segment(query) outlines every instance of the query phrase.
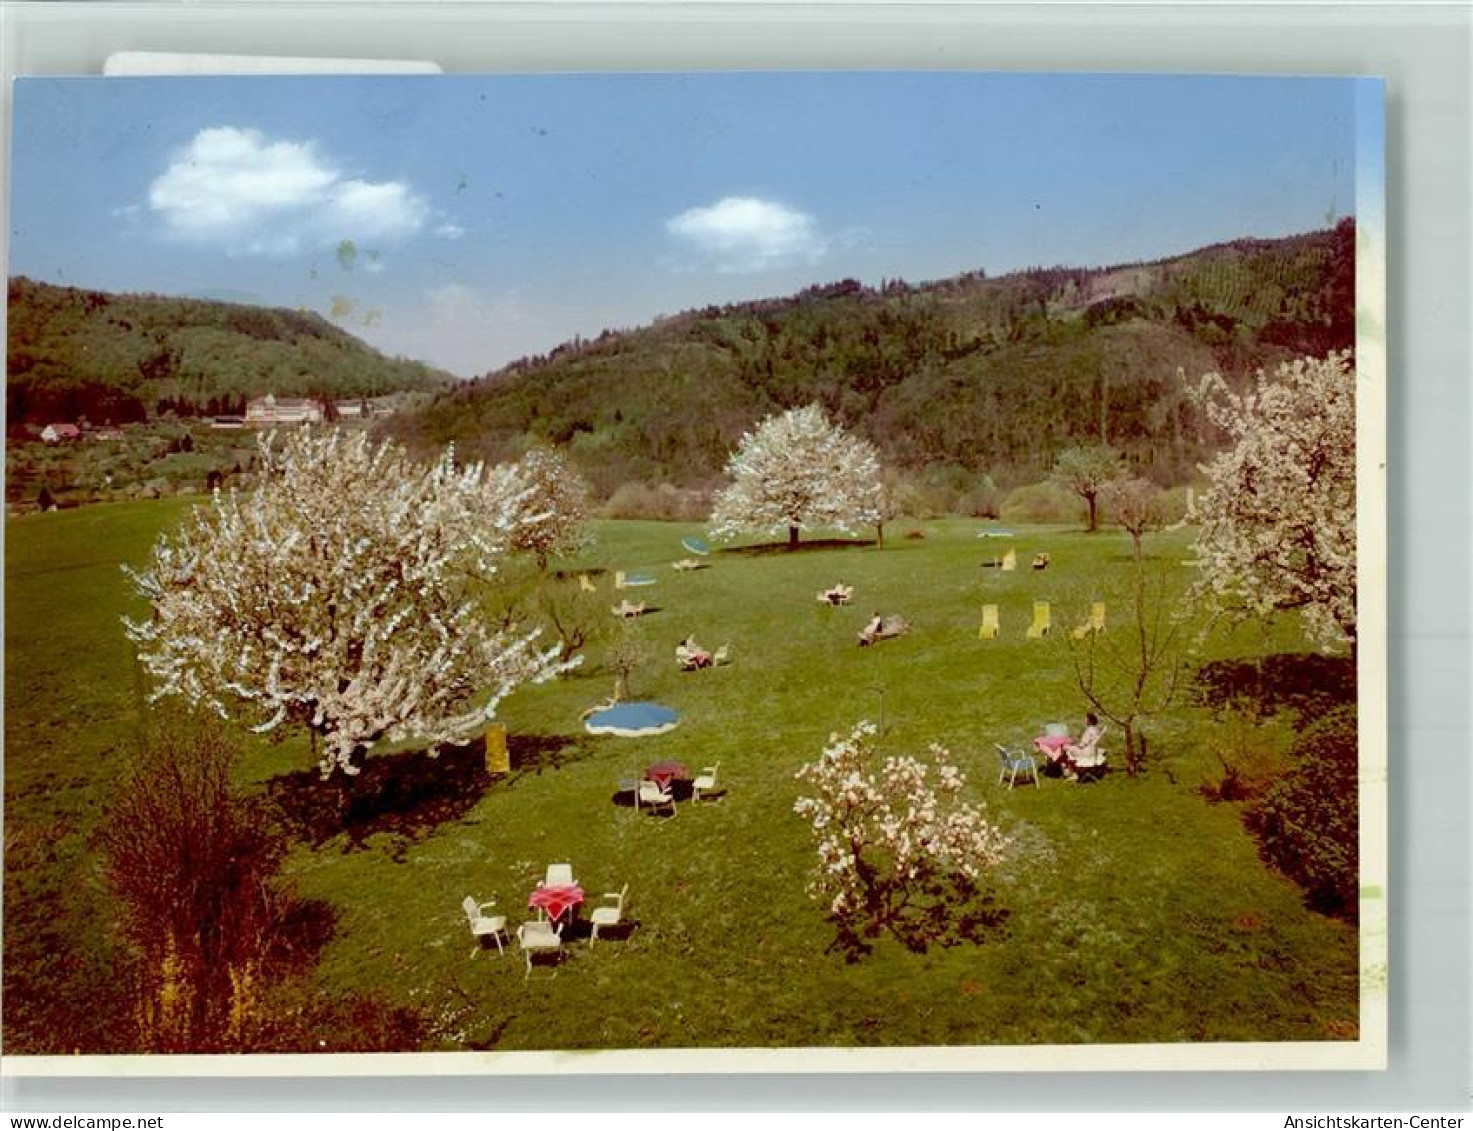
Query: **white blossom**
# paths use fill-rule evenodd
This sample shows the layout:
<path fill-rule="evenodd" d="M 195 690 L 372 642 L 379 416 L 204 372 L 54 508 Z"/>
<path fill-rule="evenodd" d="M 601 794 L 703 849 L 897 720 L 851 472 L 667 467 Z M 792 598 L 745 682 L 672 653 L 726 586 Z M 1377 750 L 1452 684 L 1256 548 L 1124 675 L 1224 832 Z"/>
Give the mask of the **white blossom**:
<path fill-rule="evenodd" d="M 934 743 L 930 748 L 931 763 L 911 756 L 890 756 L 874 768 L 876 727 L 863 720 L 846 736 L 832 735 L 819 760 L 801 767 L 796 777 L 814 791 L 797 799 L 793 809 L 812 827 L 819 863 L 807 887 L 811 897 L 828 905 L 834 916 L 858 916 L 898 904 L 905 892 L 937 874 L 958 873 L 975 881 L 1000 863 L 1009 843 L 1005 834 L 987 820 L 981 808 L 960 800 L 967 781 L 944 747 Z"/>
<path fill-rule="evenodd" d="M 450 450 L 431 466 L 416 465 L 393 443 L 373 444 L 364 433 L 348 435 L 303 428 L 279 445 L 274 434 L 260 440 L 260 481 L 247 496 L 217 493 L 211 505 L 197 508 L 180 529 L 161 538 L 146 569 L 129 573 L 152 608 L 148 619 L 124 622 L 142 663 L 157 683 L 154 697 L 180 696 L 263 733 L 294 723 L 322 736 L 324 776 L 339 767 L 352 774 L 354 756 L 382 741 L 422 740 L 433 746 L 465 742 L 481 729 L 499 701 L 524 682 L 541 682 L 568 668 L 527 634 L 495 625 L 481 611 L 480 598 L 518 529 L 525 491 L 514 477 L 456 465 Z"/>
<path fill-rule="evenodd" d="M 519 506 L 513 516 L 516 524 L 511 540 L 514 548 L 532 552 L 543 567 L 553 554 L 575 552 L 584 545 L 591 493 L 587 483 L 571 466 L 562 454 L 551 448 L 539 447 L 530 450 L 506 471 L 512 482 L 519 485 L 523 492 Z"/>
<path fill-rule="evenodd" d="M 767 418 L 754 430 L 744 435 L 726 470 L 734 482 L 716 498 L 711 520 L 713 538 L 731 538 L 742 532 L 788 534 L 793 542 L 801 530 L 835 529 L 852 534 L 858 527 L 876 524 L 884 519 L 884 493 L 878 457 L 871 444 L 830 422 L 820 406 L 812 405 Z"/>
<path fill-rule="evenodd" d="M 1272 376 L 1260 372 L 1246 393 L 1233 394 L 1218 373 L 1204 376 L 1196 393 L 1212 422 L 1227 433 L 1233 446 L 1202 467 L 1212 485 L 1195 503 L 1190 517 L 1201 524 L 1195 551 L 1202 571 L 1196 592 L 1221 609 L 1263 615 L 1278 609 L 1302 609 L 1308 631 L 1325 643 L 1354 638 L 1356 626 L 1355 447 L 1355 367 L 1349 351 L 1281 364 Z"/>

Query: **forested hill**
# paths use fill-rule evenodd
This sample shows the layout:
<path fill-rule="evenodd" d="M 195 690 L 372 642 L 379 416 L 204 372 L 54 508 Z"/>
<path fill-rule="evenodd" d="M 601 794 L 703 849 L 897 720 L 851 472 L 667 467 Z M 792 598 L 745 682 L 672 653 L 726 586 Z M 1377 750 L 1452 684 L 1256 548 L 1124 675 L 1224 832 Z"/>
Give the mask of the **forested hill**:
<path fill-rule="evenodd" d="M 1140 469 L 1166 482 L 1190 473 L 1209 439 L 1188 402 L 1178 369 L 1193 377 L 1211 369 L 1241 376 L 1292 355 L 1322 353 L 1353 344 L 1354 222 L 1346 219 L 1333 229 L 1275 240 L 1242 240 L 1155 262 L 1103 268 L 1042 268 L 990 279 L 980 272 L 917 285 L 891 280 L 875 290 L 849 280 L 784 298 L 688 311 L 644 327 L 571 342 L 542 357 L 525 359 L 439 395 L 429 406 L 392 424 L 399 436 L 425 448 L 454 440 L 463 452 L 500 460 L 534 439 L 563 444 L 603 492 L 629 481 L 703 487 L 715 480 L 739 435 L 769 412 L 816 401 L 876 443 L 889 464 L 903 468 L 956 468 L 991 473 L 999 483 L 1037 476 L 1064 445 L 1104 441 L 1123 450 Z"/>
<path fill-rule="evenodd" d="M 7 404 L 9 426 L 86 417 L 94 423 L 135 421 L 155 414 L 162 405 L 182 415 L 242 411 L 246 398 L 267 393 L 343 398 L 444 387 L 452 378 L 420 363 L 389 358 L 314 313 L 187 298 L 111 293 L 54 286 L 17 276 L 8 287 Z"/>

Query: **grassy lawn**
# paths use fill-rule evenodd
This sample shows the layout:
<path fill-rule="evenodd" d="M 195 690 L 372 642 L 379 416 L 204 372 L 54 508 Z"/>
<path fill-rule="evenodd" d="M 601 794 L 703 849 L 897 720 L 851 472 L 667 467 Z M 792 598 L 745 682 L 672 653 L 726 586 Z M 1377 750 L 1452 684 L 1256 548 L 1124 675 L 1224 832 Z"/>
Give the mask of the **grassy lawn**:
<path fill-rule="evenodd" d="M 717 552 L 709 569 L 683 575 L 669 569 L 692 525 L 606 522 L 581 566 L 655 573 L 658 585 L 630 593 L 661 608 L 635 625 L 652 653 L 632 690 L 683 712 L 676 732 L 641 740 L 584 735 L 578 714 L 613 688 L 598 645 L 572 677 L 514 694 L 501 709 L 515 741 L 513 773 L 449 793 L 431 807 L 295 846 L 288 869 L 303 894 L 331 906 L 333 931 L 310 978 L 318 997 L 364 994 L 423 1014 L 435 1049 L 1318 1040 L 1354 1037 L 1358 1007 L 1355 930 L 1305 910 L 1297 887 L 1263 867 L 1234 805 L 1208 803 L 1196 787 L 1216 772 L 1219 727 L 1185 696 L 1170 715 L 1150 721 L 1150 772 L 1135 781 L 1118 772 L 1093 785 L 998 786 L 993 742 L 1023 742 L 1055 719 L 1081 726 L 1084 708 L 1063 639 L 1025 640 L 1033 600 L 1052 600 L 1057 628 L 1082 622 L 1091 599 L 1106 599 L 1116 625 L 1131 565 L 1124 536 L 1016 526 L 1013 541 L 977 540 L 978 522 L 924 523 L 924 539 L 890 531 L 886 546 L 828 546 L 791 553 Z M 141 563 L 153 539 L 189 502 L 116 504 L 13 519 L 6 525 L 6 1052 L 108 1051 L 125 1029 L 107 895 L 88 841 L 135 723 L 142 690 L 118 620 L 132 600 L 119 562 Z M 796 768 L 817 756 L 829 733 L 883 712 L 883 750 L 922 752 L 932 740 L 947 745 L 970 776 L 968 791 L 1016 840 L 996 893 L 1006 917 L 984 942 L 913 953 L 886 939 L 859 964 L 829 950 L 834 931 L 803 889 L 815 857 L 808 828 L 792 812 Z M 497 900 L 516 929 L 531 889 L 550 861 L 569 861 L 591 899 L 628 883 L 634 929 L 625 939 L 575 944 L 557 971 L 539 966 L 528 983 L 515 949 L 473 957 L 460 899 Z M 724 798 L 681 805 L 673 821 L 614 804 L 619 778 L 672 756 L 696 769 L 719 761 Z M 274 745 L 251 739 L 243 771 L 263 788 L 311 765 L 304 740 Z M 1273 633 L 1209 639 L 1199 659 L 1309 650 L 1287 623 Z M 679 673 L 672 650 L 690 632 L 709 648 L 730 642 L 733 664 L 711 671 Z M 854 636 L 874 611 L 905 615 L 911 635 L 860 650 Z M 1188 583 L 1189 531 L 1147 542 L 1180 587 Z M 820 607 L 814 594 L 841 579 L 857 590 L 852 607 Z M 983 601 L 1000 604 L 1002 636 L 983 642 L 977 633 Z M 1007 546 L 1018 549 L 1018 572 L 978 568 Z M 1052 554 L 1049 571 L 1026 568 L 1034 551 Z"/>

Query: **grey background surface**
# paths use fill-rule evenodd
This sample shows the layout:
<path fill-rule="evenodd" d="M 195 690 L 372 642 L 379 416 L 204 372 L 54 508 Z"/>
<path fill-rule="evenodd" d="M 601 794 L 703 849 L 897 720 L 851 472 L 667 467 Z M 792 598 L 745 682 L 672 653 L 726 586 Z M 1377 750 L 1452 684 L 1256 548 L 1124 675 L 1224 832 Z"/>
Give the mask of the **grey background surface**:
<path fill-rule="evenodd" d="M 108 53 L 126 50 L 423 58 L 449 71 L 776 69 L 1022 69 L 1381 75 L 1387 80 L 1390 594 L 1391 1068 L 1386 1073 L 1071 1073 L 1067 1079 L 1020 1074 L 584 1077 L 558 1092 L 557 1107 L 570 1110 L 978 1110 L 1467 1111 L 1473 1104 L 1473 948 L 1470 944 L 1470 765 L 1470 556 L 1473 552 L 1473 335 L 1470 70 L 1473 12 L 1467 4 L 1379 5 L 852 3 L 775 5 L 740 3 L 374 3 L 346 0 L 335 3 L 0 3 L 0 61 L 6 75 L 99 73 Z M 8 1111 L 391 1110 L 548 1110 L 545 1080 L 522 1077 L 314 1079 L 21 1079 L 0 1075 L 0 1107 Z M 4 86 L 8 154 L 9 81 Z"/>

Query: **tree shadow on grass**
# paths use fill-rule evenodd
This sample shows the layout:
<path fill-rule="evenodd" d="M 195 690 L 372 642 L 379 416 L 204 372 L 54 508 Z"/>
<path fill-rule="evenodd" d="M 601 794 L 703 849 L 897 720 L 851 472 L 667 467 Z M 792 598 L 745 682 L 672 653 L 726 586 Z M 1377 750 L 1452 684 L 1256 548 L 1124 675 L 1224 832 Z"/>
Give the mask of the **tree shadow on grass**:
<path fill-rule="evenodd" d="M 837 933 L 827 951 L 841 953 L 848 963 L 856 963 L 873 952 L 876 939 L 887 934 L 913 953 L 924 954 L 933 946 L 949 947 L 967 944 L 979 945 L 1005 936 L 1010 911 L 1000 905 L 994 895 L 964 884 L 944 882 L 929 886 L 881 923 L 860 924 L 841 916 L 829 916 Z"/>
<path fill-rule="evenodd" d="M 785 541 L 721 549 L 720 554 L 745 557 L 842 549 L 873 547 L 877 543 L 872 539 L 816 539 L 800 542 L 792 547 Z"/>
<path fill-rule="evenodd" d="M 592 579 L 600 579 L 607 576 L 610 572 L 606 567 L 598 566 L 577 569 L 569 568 L 555 570 L 552 574 L 553 578 L 560 581 L 576 580 L 581 576 L 585 575 Z"/>
<path fill-rule="evenodd" d="M 1252 660 L 1221 660 L 1204 663 L 1195 672 L 1191 693 L 1197 702 L 1217 712 L 1234 712 L 1252 718 L 1265 718 L 1285 709 L 1295 712 L 1301 722 L 1317 718 L 1343 705 L 1356 703 L 1356 666 L 1353 657 L 1306 653 L 1277 654 Z"/>
<path fill-rule="evenodd" d="M 596 947 L 606 942 L 614 943 L 628 940 L 634 932 L 640 928 L 642 922 L 636 918 L 624 918 L 618 924 L 600 927 Z M 587 942 L 592 938 L 593 924 L 589 918 L 581 915 L 564 924 L 560 935 L 562 942 L 566 945 L 573 942 Z"/>
<path fill-rule="evenodd" d="M 462 747 L 450 747 L 435 755 L 422 751 L 372 756 L 362 760 L 360 772 L 350 779 L 338 774 L 325 781 L 316 770 L 300 770 L 268 780 L 266 791 L 280 809 L 289 830 L 317 848 L 342 833 L 347 837 L 344 852 L 364 848 L 369 837 L 385 833 L 394 839 L 391 858 L 402 863 L 409 847 L 440 826 L 464 818 L 495 784 L 512 787 L 521 776 L 555 770 L 589 752 L 581 738 L 554 735 L 520 734 L 508 736 L 509 774 L 493 774 L 487 770 L 484 738 L 479 738 Z"/>
<path fill-rule="evenodd" d="M 538 776 L 546 770 L 557 770 L 591 755 L 591 746 L 582 735 L 532 734 L 513 734 L 508 736 L 508 749 L 512 772 L 512 781 L 527 772 Z"/>

